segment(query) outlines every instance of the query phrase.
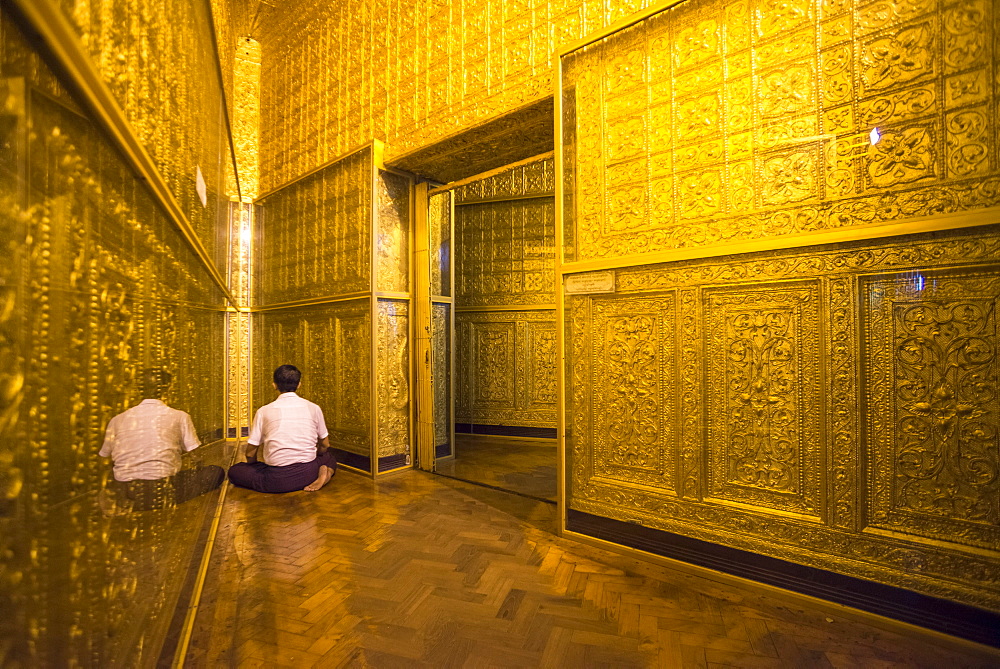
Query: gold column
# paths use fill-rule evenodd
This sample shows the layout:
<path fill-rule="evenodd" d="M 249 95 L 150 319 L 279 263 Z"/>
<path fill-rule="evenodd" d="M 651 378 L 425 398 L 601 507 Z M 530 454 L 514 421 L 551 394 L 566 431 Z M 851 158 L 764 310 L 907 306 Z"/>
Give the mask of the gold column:
<path fill-rule="evenodd" d="M 252 305 L 253 245 L 256 224 L 254 200 L 259 194 L 260 97 L 261 47 L 255 39 L 245 36 L 238 40 L 234 62 L 233 88 L 235 101 L 233 113 L 233 141 L 238 172 L 241 198 L 237 198 L 233 184 L 230 190 L 232 201 L 230 212 L 231 223 L 230 238 L 230 284 L 237 306 L 228 311 L 227 372 L 228 386 L 227 409 L 227 436 L 231 438 L 243 436 L 248 432 L 251 416 L 250 379 L 251 353 L 251 316 L 249 312 Z"/>

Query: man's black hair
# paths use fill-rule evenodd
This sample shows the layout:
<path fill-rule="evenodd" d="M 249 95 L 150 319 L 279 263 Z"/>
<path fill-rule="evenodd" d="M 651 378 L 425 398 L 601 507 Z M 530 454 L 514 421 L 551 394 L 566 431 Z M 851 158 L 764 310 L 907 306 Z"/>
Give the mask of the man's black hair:
<path fill-rule="evenodd" d="M 142 371 L 140 379 L 140 388 L 144 399 L 161 399 L 165 395 L 166 391 L 172 380 L 170 373 L 161 368 L 147 368 Z"/>
<path fill-rule="evenodd" d="M 293 392 L 298 388 L 301 377 L 301 371 L 294 366 L 285 364 L 280 366 L 274 371 L 273 378 L 275 384 L 280 392 Z"/>

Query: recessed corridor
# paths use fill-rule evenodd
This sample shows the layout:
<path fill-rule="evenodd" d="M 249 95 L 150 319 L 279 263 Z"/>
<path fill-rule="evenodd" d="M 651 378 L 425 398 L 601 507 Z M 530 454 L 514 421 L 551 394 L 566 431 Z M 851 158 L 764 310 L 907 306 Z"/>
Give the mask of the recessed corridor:
<path fill-rule="evenodd" d="M 348 471 L 340 471 L 332 484 L 318 494 L 265 495 L 230 488 L 186 665 L 190 667 L 788 667 L 994 667 L 998 657 L 932 644 L 928 634 L 905 636 L 879 626 L 880 619 L 789 596 L 780 598 L 765 589 L 636 560 L 554 536 L 555 506 L 411 470 L 374 481 Z"/>
<path fill-rule="evenodd" d="M 496 436 L 457 434 L 454 458 L 437 460 L 435 472 L 444 476 L 480 484 L 525 496 L 556 503 L 558 495 L 557 466 L 557 448 L 555 440 L 500 437 Z"/>

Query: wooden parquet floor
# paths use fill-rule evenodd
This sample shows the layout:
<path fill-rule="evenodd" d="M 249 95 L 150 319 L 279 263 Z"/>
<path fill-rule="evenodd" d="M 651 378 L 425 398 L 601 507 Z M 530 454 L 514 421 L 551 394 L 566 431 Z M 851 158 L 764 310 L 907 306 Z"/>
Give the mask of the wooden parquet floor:
<path fill-rule="evenodd" d="M 500 436 L 492 436 L 456 434 L 455 458 L 437 461 L 437 471 L 444 475 L 491 486 L 533 497 L 550 500 L 554 503 L 557 499 L 557 449 L 555 440 L 541 439 L 513 439 Z"/>
<path fill-rule="evenodd" d="M 842 616 L 749 586 L 735 585 L 600 550 L 551 534 L 554 506 L 416 471 L 403 472 L 376 482 L 343 470 L 322 492 L 267 495 L 231 488 L 186 663 L 188 667 L 784 667 L 998 667 L 1000 654 L 932 643 L 921 635 L 904 636 L 852 615 Z"/>

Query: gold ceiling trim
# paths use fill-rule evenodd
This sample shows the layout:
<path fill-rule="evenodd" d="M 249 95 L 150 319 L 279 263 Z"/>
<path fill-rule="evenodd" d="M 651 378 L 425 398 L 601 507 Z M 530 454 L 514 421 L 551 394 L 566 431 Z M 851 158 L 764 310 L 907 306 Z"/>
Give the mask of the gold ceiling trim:
<path fill-rule="evenodd" d="M 53 59 L 53 67 L 64 75 L 64 83 L 76 93 L 79 101 L 87 109 L 98 126 L 105 132 L 126 158 L 140 179 L 146 182 L 152 194 L 191 248 L 211 278 L 231 304 L 238 306 L 221 272 L 215 265 L 149 153 L 142 144 L 117 101 L 94 66 L 91 57 L 83 48 L 77 35 L 60 10 L 51 0 L 11 0 L 10 6 L 28 34 L 39 39 Z"/>
<path fill-rule="evenodd" d="M 506 169 L 539 153 L 550 151 L 556 142 L 551 135 L 551 121 L 554 105 L 552 97 L 547 95 L 446 136 L 432 143 L 390 158 L 392 166 L 441 183 L 449 184 L 470 178 L 480 178 L 482 174 L 495 169 Z"/>
<path fill-rule="evenodd" d="M 554 190 L 549 192 L 537 193 L 522 195 L 509 195 L 483 199 L 467 200 L 455 203 L 456 207 L 475 205 L 526 200 L 537 199 L 550 199 L 554 197 Z"/>
<path fill-rule="evenodd" d="M 645 9 L 612 23 L 584 38 L 567 44 L 559 48 L 556 53 L 557 60 L 573 52 L 586 47 L 611 35 L 643 21 L 648 18 L 687 1 L 685 0 L 666 0 L 653 4 Z M 561 89 L 561 83 L 558 79 L 557 87 Z"/>
<path fill-rule="evenodd" d="M 373 163 L 375 170 L 391 171 L 384 166 L 384 142 L 376 138 L 330 160 L 284 183 L 265 192 L 254 199 L 254 203 L 259 203 L 266 198 L 315 174 L 368 148 L 372 148 Z M 408 173 L 401 173 L 396 170 L 390 170 L 401 176 L 412 176 Z"/>
<path fill-rule="evenodd" d="M 323 296 L 319 297 L 252 307 L 250 309 L 251 313 L 258 313 L 290 309 L 327 304 L 365 299 L 366 300 L 371 298 L 372 292 L 368 290 L 338 295 Z"/>
<path fill-rule="evenodd" d="M 512 169 L 544 160 L 554 156 L 554 150 L 540 154 L 472 176 L 449 183 L 429 190 L 428 196 L 452 190 L 459 187 L 494 176 Z M 542 197 L 551 196 L 551 193 L 546 195 L 533 195 L 529 197 Z M 507 197 L 503 199 L 515 199 Z"/>
<path fill-rule="evenodd" d="M 845 230 L 820 231 L 751 241 L 705 247 L 678 248 L 656 253 L 561 263 L 559 270 L 563 275 L 600 270 L 607 270 L 748 253 L 753 253 L 864 240 L 992 225 L 1000 223 L 1000 207 L 991 207 L 972 211 L 958 212 L 908 219 L 904 222 L 871 224 L 864 226 L 855 226 Z"/>

